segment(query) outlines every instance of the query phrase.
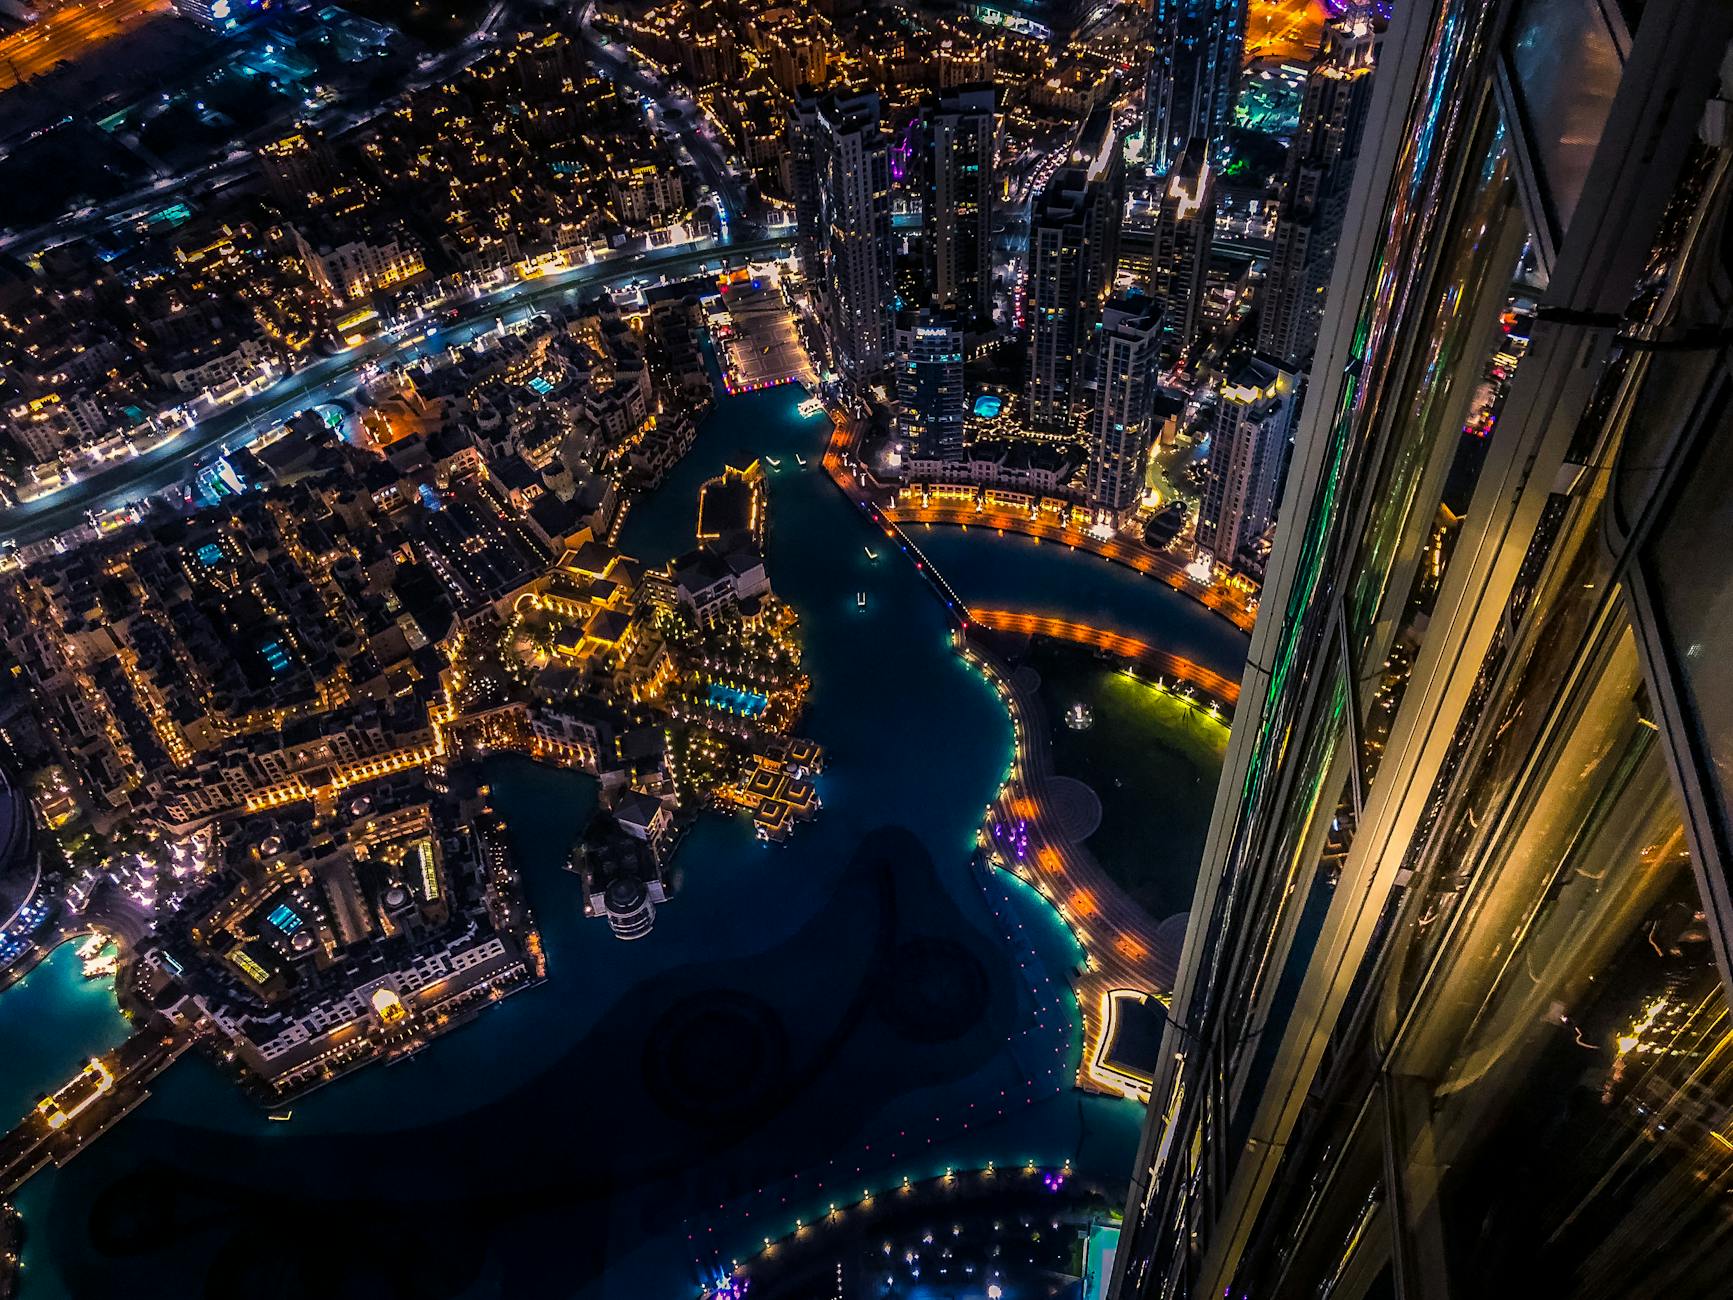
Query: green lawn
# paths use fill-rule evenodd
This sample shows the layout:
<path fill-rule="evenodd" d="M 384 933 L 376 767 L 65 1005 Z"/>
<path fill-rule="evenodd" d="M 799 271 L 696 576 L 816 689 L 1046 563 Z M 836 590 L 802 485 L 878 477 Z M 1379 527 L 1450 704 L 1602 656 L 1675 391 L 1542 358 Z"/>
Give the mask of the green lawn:
<path fill-rule="evenodd" d="M 1041 698 L 1048 717 L 1056 772 L 1087 782 L 1102 802 L 1102 825 L 1086 842 L 1106 869 L 1156 921 L 1189 909 L 1228 736 L 1227 726 L 1075 648 L 1041 645 L 1027 659 L 1042 676 Z M 1079 700 L 1093 712 L 1093 725 L 1075 732 L 1064 721 L 1065 712 Z"/>

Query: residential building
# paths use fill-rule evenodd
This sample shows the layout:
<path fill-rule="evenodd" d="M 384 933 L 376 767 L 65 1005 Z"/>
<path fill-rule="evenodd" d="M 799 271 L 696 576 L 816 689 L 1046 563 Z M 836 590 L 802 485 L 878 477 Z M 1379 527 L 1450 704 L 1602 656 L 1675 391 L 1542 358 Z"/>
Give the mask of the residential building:
<path fill-rule="evenodd" d="M 1308 360 L 1315 344 L 1370 95 L 1376 45 L 1383 24 L 1370 5 L 1326 22 L 1322 44 L 1306 80 L 1299 129 L 1292 143 L 1274 237 L 1274 246 L 1261 298 L 1257 344 L 1260 351 L 1296 366 Z"/>
<path fill-rule="evenodd" d="M 1115 1297 L 1554 1297 L 1721 1295 L 1733 1266 L 1726 1131 L 1733 1107 L 1729 1027 L 1729 629 L 1733 627 L 1728 501 L 1733 501 L 1728 222 L 1732 9 L 1717 0 L 1590 8 L 1426 0 L 1396 6 L 1383 46 L 1295 450 L 1178 970 L 1109 1294 Z M 1525 353 L 1510 367 L 1510 320 L 1538 302 Z"/>
<path fill-rule="evenodd" d="M 1056 171 L 1031 208 L 1026 301 L 1029 335 L 1026 421 L 1032 430 L 1052 434 L 1075 433 L 1087 376 L 1089 333 L 1113 280 L 1123 203 L 1123 170 L 1115 145 L 1106 153 L 1090 160 L 1090 165 L 1069 166 Z"/>
<path fill-rule="evenodd" d="M 407 229 L 389 227 L 364 234 L 338 226 L 326 227 L 324 223 L 311 223 L 304 229 L 294 224 L 289 227 L 296 248 L 313 280 L 330 296 L 347 302 L 368 297 L 374 292 L 408 280 L 425 269 L 421 253 Z"/>
<path fill-rule="evenodd" d="M 923 233 L 929 287 L 935 304 L 956 315 L 968 333 L 991 328 L 993 297 L 992 218 L 996 124 L 996 89 L 987 83 L 945 89 L 924 106 L 922 120 L 927 166 L 922 185 Z"/>
<path fill-rule="evenodd" d="M 1297 375 L 1265 357 L 1240 358 L 1221 380 L 1210 437 L 1209 468 L 1202 495 L 1196 529 L 1196 547 L 1200 558 L 1232 568 L 1259 568 L 1258 546 L 1274 517 L 1278 481 L 1290 441 L 1297 398 Z"/>
<path fill-rule="evenodd" d="M 297 207 L 304 205 L 330 189 L 339 182 L 339 168 L 330 146 L 318 132 L 296 131 L 260 146 L 257 153 L 267 189 L 279 203 Z"/>
<path fill-rule="evenodd" d="M 1162 301 L 1174 350 L 1184 353 L 1195 344 L 1202 329 L 1206 281 L 1212 247 L 1216 213 L 1215 176 L 1203 138 L 1193 139 L 1160 183 L 1154 242 L 1152 293 Z"/>
<path fill-rule="evenodd" d="M 685 188 L 677 166 L 640 163 L 617 169 L 610 177 L 609 186 L 616 215 L 624 224 L 643 224 L 655 217 L 682 211 L 686 207 Z"/>
<path fill-rule="evenodd" d="M 899 313 L 896 326 L 896 434 L 909 458 L 949 461 L 963 460 L 966 407 L 963 330 L 956 321 L 925 307 Z"/>
<path fill-rule="evenodd" d="M 1124 520 L 1141 497 L 1148 455 L 1154 436 L 1154 404 L 1162 339 L 1162 313 L 1156 301 L 1141 297 L 1113 299 L 1105 306 L 1094 343 L 1094 395 L 1089 417 L 1090 455 L 1087 482 L 1088 501 L 1098 521 L 1115 527 Z"/>
<path fill-rule="evenodd" d="M 1149 23 L 1151 56 L 1145 102 L 1145 155 L 1156 175 L 1166 175 L 1195 138 L 1205 141 L 1208 160 L 1220 164 L 1238 90 L 1246 17 L 1246 0 L 1154 0 Z"/>
<path fill-rule="evenodd" d="M 893 254 L 888 140 L 881 126 L 879 96 L 873 91 L 841 90 L 816 96 L 806 92 L 797 97 L 794 120 L 802 141 L 798 152 L 811 160 L 811 184 L 802 179 L 796 200 L 806 205 L 799 218 L 801 231 L 810 232 L 811 260 L 805 271 L 818 302 L 820 324 L 831 367 L 846 386 L 857 391 L 889 365 L 892 350 Z"/>

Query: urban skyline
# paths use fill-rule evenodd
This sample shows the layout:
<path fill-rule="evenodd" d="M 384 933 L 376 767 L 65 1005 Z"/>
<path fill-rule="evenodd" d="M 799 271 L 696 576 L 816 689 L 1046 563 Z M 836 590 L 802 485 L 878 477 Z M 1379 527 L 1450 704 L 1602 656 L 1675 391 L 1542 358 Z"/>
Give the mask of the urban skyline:
<path fill-rule="evenodd" d="M 1567 9 L 1534 1 L 1178 0 L 949 5 L 928 0 L 452 0 L 446 7 L 241 0 L 34 0 L 1 6 L 0 455 L 0 1115 L 0 1297 L 347 1294 L 919 1300 L 1719 1295 L 1730 1095 L 1719 577 L 1677 547 L 1723 531 L 1729 12 L 1705 0 Z"/>

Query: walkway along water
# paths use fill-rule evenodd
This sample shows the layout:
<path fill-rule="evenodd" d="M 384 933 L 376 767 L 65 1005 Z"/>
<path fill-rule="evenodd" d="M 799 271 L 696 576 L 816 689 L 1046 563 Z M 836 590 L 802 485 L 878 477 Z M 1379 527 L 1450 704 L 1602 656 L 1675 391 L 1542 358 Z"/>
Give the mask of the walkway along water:
<path fill-rule="evenodd" d="M 624 945 L 581 917 L 580 885 L 561 864 L 595 797 L 589 779 L 511 759 L 489 770 L 495 804 L 507 820 L 547 950 L 550 978 L 400 1066 L 357 1073 L 297 1104 L 292 1122 L 272 1124 L 203 1060 L 182 1060 L 123 1124 L 64 1169 L 45 1171 L 24 1188 L 28 1300 L 119 1291 L 135 1296 L 308 1294 L 342 1284 L 435 1297 L 549 1294 L 607 1297 L 687 1296 L 751 1253 L 875 1192 L 985 1165 L 1060 1168 L 1123 1181 L 1134 1150 L 1141 1111 L 1124 1099 L 1080 1096 L 1073 1085 L 1082 1035 L 1069 980 L 1084 956 L 1048 904 L 1016 876 L 971 865 L 982 815 L 1012 766 L 1011 729 L 1002 703 L 951 647 L 947 622 L 912 567 L 869 559 L 876 535 L 813 463 L 825 424 L 797 415 L 798 392 L 782 388 L 723 400 L 665 486 L 633 510 L 620 545 L 653 564 L 691 546 L 697 486 L 728 463 L 773 455 L 767 563 L 773 584 L 800 611 L 813 687 L 803 730 L 828 748 L 821 817 L 784 847 L 763 847 L 739 820 L 706 817 L 681 847 L 679 887 L 648 941 Z"/>

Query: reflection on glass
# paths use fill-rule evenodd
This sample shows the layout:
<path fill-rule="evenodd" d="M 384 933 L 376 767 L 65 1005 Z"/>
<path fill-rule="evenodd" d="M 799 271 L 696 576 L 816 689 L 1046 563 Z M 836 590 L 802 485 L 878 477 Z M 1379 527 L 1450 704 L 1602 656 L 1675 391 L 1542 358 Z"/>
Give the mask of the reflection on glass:
<path fill-rule="evenodd" d="M 1524 0 L 1508 45 L 1518 96 L 1552 214 L 1560 232 L 1567 227 L 1577 205 L 1620 80 L 1622 66 L 1613 37 L 1594 0 Z"/>
<path fill-rule="evenodd" d="M 1482 861 L 1392 1067 L 1397 1076 L 1426 1082 L 1432 1097 L 1401 1137 L 1414 1233 L 1438 1233 L 1463 1293 L 1603 1297 L 1702 1293 L 1706 1255 L 1726 1269 L 1733 1241 L 1722 1211 L 1733 1186 L 1733 1072 L 1726 1008 L 1674 792 L 1638 666 L 1634 635 L 1621 626 L 1597 671 L 1568 700 L 1562 734 L 1548 745 L 1523 816 Z"/>
<path fill-rule="evenodd" d="M 1733 569 L 1724 564 L 1703 564 L 1703 548 L 1707 539 L 1733 540 L 1733 420 L 1729 419 L 1725 392 L 1701 441 L 1701 450 L 1694 464 L 1687 466 L 1678 495 L 1659 530 L 1648 557 L 1662 620 L 1673 646 L 1687 706 L 1720 801 L 1724 828 L 1733 816 L 1733 674 L 1726 657 L 1727 631 L 1733 627 Z"/>

